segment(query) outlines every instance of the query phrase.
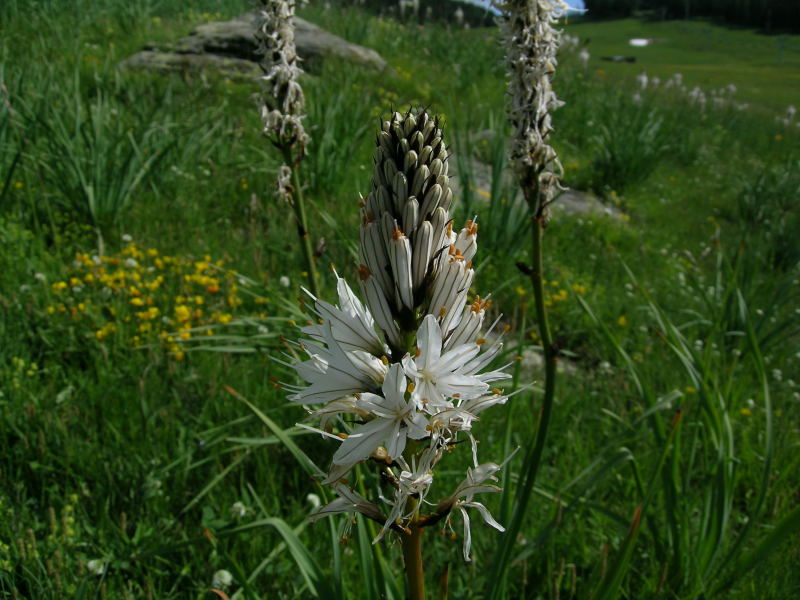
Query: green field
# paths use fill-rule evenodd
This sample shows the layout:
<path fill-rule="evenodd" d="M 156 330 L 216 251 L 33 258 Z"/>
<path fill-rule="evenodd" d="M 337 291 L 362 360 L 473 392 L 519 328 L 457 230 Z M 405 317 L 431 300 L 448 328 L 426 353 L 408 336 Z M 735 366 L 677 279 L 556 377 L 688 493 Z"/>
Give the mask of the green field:
<path fill-rule="evenodd" d="M 633 78 L 642 71 L 665 80 L 676 72 L 684 75 L 686 83 L 690 88 L 697 85 L 705 89 L 722 88 L 731 83 L 738 87 L 737 97 L 743 102 L 752 103 L 776 113 L 781 112 L 789 105 L 800 103 L 800 43 L 795 35 L 768 36 L 740 28 L 727 28 L 704 21 L 680 21 L 650 22 L 628 19 L 611 22 L 576 22 L 565 29 L 570 33 L 588 41 L 587 47 L 593 56 L 592 67 L 605 70 L 612 76 Z M 603 56 L 635 56 L 636 63 L 609 63 L 598 59 Z M 651 45 L 641 48 L 633 48 L 627 41 L 633 38 L 646 38 L 654 41 Z"/>
<path fill-rule="evenodd" d="M 303 468 L 303 454 L 326 469 L 331 444 L 295 426 L 306 415 L 275 382 L 297 383 L 294 371 L 275 361 L 300 334 L 305 267 L 289 212 L 273 195 L 279 156 L 262 134 L 254 81 L 189 73 L 171 76 L 119 71 L 116 63 L 151 42 L 173 41 L 201 23 L 237 16 L 249 6 L 240 0 L 143 1 L 10 2 L 0 10 L 0 598 L 215 598 L 211 581 L 220 569 L 233 574 L 226 594 L 240 598 L 404 598 L 399 543 L 369 544 L 376 529 L 362 520 L 307 523 L 313 497 L 328 494 Z M 555 211 L 544 238 L 547 301 L 562 366 L 544 460 L 507 577 L 507 598 L 684 598 L 789 599 L 799 597 L 800 293 L 800 119 L 784 123 L 789 105 L 800 106 L 800 37 L 770 37 L 702 22 L 570 22 L 564 30 L 582 41 L 562 54 L 553 87 L 566 105 L 555 113 L 552 141 L 565 165 L 564 185 L 590 193 L 617 215 Z M 392 68 L 383 74 L 328 60 L 303 79 L 311 144 L 302 171 L 314 243 L 322 238 L 323 297 L 336 297 L 329 263 L 351 281 L 357 280 L 358 196 L 369 192 L 375 132 L 391 110 L 423 105 L 443 116 L 445 137 L 463 184 L 454 209 L 458 224 L 477 214 L 480 227 L 474 294 L 493 293 L 493 311 L 509 329 L 500 363 L 514 361 L 513 388 L 534 384 L 474 424 L 482 460 L 501 462 L 512 448 L 530 445 L 542 399 L 532 290 L 516 263 L 530 260 L 527 220 L 516 190 L 502 175 L 510 129 L 505 120 L 505 69 L 499 31 L 439 24 L 405 25 L 335 1 L 330 9 L 313 2 L 301 15 L 338 35 L 378 50 Z M 461 522 L 426 533 L 425 556 L 430 597 L 471 598 L 484 597 L 494 584 L 490 569 L 501 535 L 473 516 L 473 563 L 463 563 Z M 443 463 L 441 495 L 461 480 L 471 454 L 463 443 Z M 508 522 L 512 492 L 484 500 L 498 521 Z M 502 485 L 511 492 L 517 487 L 522 452 L 504 467 Z M 634 64 L 608 63 L 601 56 L 636 55 Z M 646 49 L 627 46 L 633 36 L 657 40 Z M 707 95 L 704 109 L 688 95 L 696 85 Z M 738 88 L 715 102 L 711 93 L 730 84 Z M 686 90 L 665 83 L 679 72 Z M 644 71 L 651 80 L 645 90 L 635 80 Z M 364 468 L 367 488 L 377 479 Z"/>

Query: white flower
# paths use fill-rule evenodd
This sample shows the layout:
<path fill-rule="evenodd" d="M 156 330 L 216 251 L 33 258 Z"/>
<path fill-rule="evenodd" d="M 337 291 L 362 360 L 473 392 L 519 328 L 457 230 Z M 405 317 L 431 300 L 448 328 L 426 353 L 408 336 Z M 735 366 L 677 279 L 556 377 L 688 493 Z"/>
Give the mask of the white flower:
<path fill-rule="evenodd" d="M 40 272 L 36 272 L 33 277 L 38 281 L 43 282 L 45 282 L 47 279 L 46 275 Z"/>
<path fill-rule="evenodd" d="M 636 78 L 636 80 L 639 86 L 642 90 L 646 89 L 648 85 L 648 77 L 646 73 L 642 71 Z"/>
<path fill-rule="evenodd" d="M 412 496 L 416 498 L 418 504 L 423 503 L 433 481 L 433 468 L 436 462 L 441 458 L 442 448 L 434 445 L 425 449 L 420 456 L 418 461 L 414 461 L 410 467 L 401 456 L 398 460 L 402 469 L 396 483 L 395 497 L 392 509 L 379 533 L 372 542 L 377 543 L 393 525 L 410 517 L 413 510 L 409 511 L 408 501 Z"/>
<path fill-rule="evenodd" d="M 241 501 L 236 501 L 238 502 L 233 503 L 230 509 L 232 516 L 236 518 L 240 518 L 244 517 L 247 513 L 248 509 Z"/>
<path fill-rule="evenodd" d="M 306 497 L 306 499 L 315 511 L 317 509 L 321 506 L 321 501 L 318 495 L 313 493 L 309 493 Z"/>
<path fill-rule="evenodd" d="M 501 488 L 494 485 L 483 483 L 487 480 L 497 481 L 493 474 L 502 467 L 494 463 L 485 463 L 473 469 L 468 469 L 466 479 L 460 484 L 451 498 L 453 502 L 451 510 L 457 508 L 461 512 L 464 523 L 464 540 L 463 553 L 465 561 L 470 562 L 471 537 L 470 520 L 466 508 L 474 508 L 478 510 L 481 516 L 486 523 L 501 532 L 506 530 L 494 519 L 487 508 L 482 503 L 472 500 L 475 494 L 487 492 L 501 492 Z M 465 500 L 458 500 L 463 496 Z"/>
<path fill-rule="evenodd" d="M 313 404 L 330 402 L 356 393 L 374 390 L 382 383 L 388 367 L 379 359 L 365 351 L 356 351 L 346 352 L 334 339 L 330 323 L 325 323 L 324 333 L 326 346 L 322 346 L 312 342 L 303 342 L 299 346 L 309 354 L 309 360 L 291 365 L 301 377 L 311 384 L 306 388 L 288 385 L 284 387 L 295 393 L 288 399 L 304 404 Z"/>
<path fill-rule="evenodd" d="M 125 243 L 131 243 L 133 240 L 132 236 L 128 234 L 123 234 L 121 237 L 122 242 Z"/>
<path fill-rule="evenodd" d="M 587 68 L 590 57 L 590 54 L 587 49 L 584 48 L 579 52 L 578 56 L 580 61 L 583 68 Z"/>
<path fill-rule="evenodd" d="M 133 258 L 127 258 L 124 263 L 125 265 L 126 266 L 130 268 L 134 268 L 138 265 L 137 261 Z"/>
<path fill-rule="evenodd" d="M 442 330 L 433 315 L 427 315 L 417 333 L 417 355 L 413 358 L 407 354 L 401 361 L 406 374 L 414 381 L 414 398 L 432 414 L 453 406 L 446 398 L 472 398 L 484 394 L 488 389 L 488 385 L 474 374 L 465 371 L 465 365 L 480 352 L 480 346 L 475 343 L 458 345 L 442 354 Z"/>
<path fill-rule="evenodd" d="M 279 278 L 279 284 L 283 287 L 289 288 L 290 284 L 290 280 L 288 276 L 284 275 Z"/>
<path fill-rule="evenodd" d="M 228 571 L 223 569 L 217 571 L 213 574 L 211 586 L 213 588 L 223 590 L 227 589 L 233 582 L 233 575 Z"/>
<path fill-rule="evenodd" d="M 357 401 L 359 406 L 375 418 L 358 427 L 343 441 L 333 458 L 333 464 L 346 465 L 364 460 L 374 453 L 379 446 L 385 445 L 389 458 L 394 459 L 399 457 L 405 448 L 407 438 L 420 439 L 429 436 L 428 423 L 424 415 L 417 412 L 417 407 L 414 401 L 405 399 L 407 381 L 400 364 L 395 362 L 389 370 L 382 387 L 383 396 L 370 393 L 359 394 Z"/>
<path fill-rule="evenodd" d="M 324 341 L 324 334 L 325 328 L 329 323 L 333 337 L 344 351 L 360 351 L 369 352 L 376 355 L 383 355 L 388 351 L 375 329 L 375 321 L 370 313 L 352 291 L 344 279 L 334 273 L 337 279 L 337 288 L 339 299 L 339 306 L 335 307 L 324 301 L 315 299 L 315 312 L 323 320 L 323 324 L 311 325 L 301 330 L 317 341 Z"/>
<path fill-rule="evenodd" d="M 338 495 L 338 497 L 323 507 L 319 508 L 308 517 L 311 522 L 315 521 L 322 517 L 345 512 L 357 512 L 363 514 L 369 518 L 378 522 L 384 522 L 385 517 L 381 511 L 373 504 L 345 484 L 341 483 L 335 483 L 333 487 Z"/>
<path fill-rule="evenodd" d="M 88 570 L 91 574 L 99 576 L 104 574 L 106 567 L 106 562 L 101 559 L 92 559 L 87 562 L 86 566 Z"/>

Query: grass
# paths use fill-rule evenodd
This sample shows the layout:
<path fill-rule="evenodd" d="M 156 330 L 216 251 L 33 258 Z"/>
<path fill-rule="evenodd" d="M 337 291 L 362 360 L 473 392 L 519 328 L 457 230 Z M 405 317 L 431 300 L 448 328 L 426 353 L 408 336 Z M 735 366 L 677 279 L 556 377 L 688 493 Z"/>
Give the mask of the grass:
<path fill-rule="evenodd" d="M 367 524 L 306 523 L 309 493 L 325 495 L 304 469 L 308 459 L 325 467 L 330 447 L 292 427 L 303 415 L 274 384 L 293 375 L 267 357 L 282 352 L 281 336 L 295 340 L 303 265 L 286 212 L 271 196 L 277 157 L 261 135 L 250 83 L 211 78 L 119 74 L 113 65 L 149 40 L 170 40 L 198 23 L 242 12 L 242 2 L 123 4 L 108 0 L 78 14 L 61 3 L 6 3 L 0 11 L 0 245 L 0 596 L 15 598 L 209 598 L 213 572 L 226 568 L 244 597 L 348 597 L 402 597 L 398 546 L 372 547 Z M 698 22 L 644 23 L 629 21 L 569 24 L 568 33 L 590 40 L 591 67 L 583 70 L 576 54 L 565 54 L 554 85 L 567 104 L 553 117 L 567 185 L 593 189 L 625 218 L 555 213 L 544 235 L 547 301 L 563 368 L 542 468 L 508 578 L 510 597 L 793 598 L 800 588 L 795 568 L 800 552 L 795 522 L 800 365 L 797 353 L 798 256 L 791 237 L 797 226 L 799 128 L 787 129 L 775 121 L 797 98 L 798 42 Z M 512 194 L 503 179 L 504 77 L 497 31 L 407 27 L 349 8 L 309 6 L 305 16 L 341 35 L 376 48 L 395 70 L 385 75 L 331 63 L 305 81 L 312 143 L 306 164 L 314 241 L 325 238 L 324 260 L 352 279 L 359 192 L 368 192 L 373 134 L 378 115 L 417 102 L 444 113 L 457 166 L 469 170 L 470 155 L 494 164 L 490 182 L 475 181 L 456 209 L 459 220 L 478 213 L 481 230 L 476 293 L 492 292 L 513 339 L 535 347 L 531 293 L 514 262 L 527 259 Z M 459 533 L 427 537 L 429 583 L 448 577 L 451 598 L 477 597 L 491 586 L 485 575 L 498 540 L 493 529 L 473 526 L 474 564 L 462 563 Z M 483 458 L 496 460 L 531 436 L 538 391 L 520 396 L 476 425 Z M 642 70 L 665 81 L 676 72 L 708 91 L 734 82 L 749 111 L 709 105 L 703 112 L 675 91 L 648 88 L 635 103 L 636 77 Z M 85 193 L 87 184 L 114 202 L 101 256 Z M 603 54 L 631 54 L 629 36 L 664 40 L 637 53 L 635 65 L 598 62 Z M 442 491 L 462 478 L 468 453 L 455 452 L 444 464 Z M 635 110 L 659 123 L 666 142 L 629 125 Z M 541 377 L 537 368 L 519 362 L 520 384 Z M 483 146 L 474 134 L 489 129 L 496 135 Z M 507 467 L 513 487 L 520 457 Z M 489 508 L 502 515 L 502 498 L 494 498 Z M 158 318 L 139 317 L 157 307 Z"/>
<path fill-rule="evenodd" d="M 697 84 L 705 89 L 722 88 L 730 83 L 737 84 L 741 101 L 755 104 L 775 112 L 781 111 L 788 105 L 800 103 L 800 95 L 797 91 L 800 65 L 800 43 L 795 35 L 768 36 L 737 27 L 727 28 L 701 20 L 683 21 L 645 22 L 633 18 L 611 22 L 579 21 L 569 27 L 569 32 L 588 42 L 586 46 L 592 56 L 591 67 L 605 71 L 614 80 L 624 78 L 631 79 L 642 71 L 665 80 L 676 72 L 683 74 L 689 88 Z M 602 61 L 601 56 L 635 56 L 636 63 L 614 63 Z M 627 43 L 631 38 L 650 38 L 655 42 L 642 48 L 634 48 Z"/>

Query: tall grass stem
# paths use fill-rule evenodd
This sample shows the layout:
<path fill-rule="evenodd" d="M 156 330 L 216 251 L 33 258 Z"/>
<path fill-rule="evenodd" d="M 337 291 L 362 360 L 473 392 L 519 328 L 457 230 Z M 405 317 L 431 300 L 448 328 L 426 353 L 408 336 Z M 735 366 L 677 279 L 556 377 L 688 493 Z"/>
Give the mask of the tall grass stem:
<path fill-rule="evenodd" d="M 292 160 L 291 149 L 284 148 L 283 153 L 286 164 L 291 166 L 292 173 L 293 199 L 291 204 L 293 209 L 299 238 L 303 249 L 307 270 L 307 276 L 310 289 L 315 298 L 320 298 L 319 279 L 316 267 L 316 262 L 309 234 L 307 215 L 305 208 L 305 204 L 299 172 L 299 161 Z"/>

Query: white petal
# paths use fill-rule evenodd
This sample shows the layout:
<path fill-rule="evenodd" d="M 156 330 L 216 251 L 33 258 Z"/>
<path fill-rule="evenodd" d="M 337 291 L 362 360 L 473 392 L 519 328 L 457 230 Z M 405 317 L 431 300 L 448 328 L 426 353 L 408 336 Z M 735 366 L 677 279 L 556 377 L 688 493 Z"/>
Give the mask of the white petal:
<path fill-rule="evenodd" d="M 387 437 L 394 425 L 394 420 L 377 418 L 360 426 L 344 440 L 334 455 L 333 460 L 334 464 L 344 464 L 362 461 L 369 457 Z"/>
<path fill-rule="evenodd" d="M 478 510 L 486 523 L 501 532 L 505 532 L 505 528 L 495 520 L 489 511 L 482 503 L 476 502 L 468 502 L 463 504 L 463 506 L 466 506 L 478 509 Z"/>
<path fill-rule="evenodd" d="M 467 512 L 463 507 L 459 506 L 459 508 L 462 514 L 464 523 L 464 537 L 463 554 L 465 562 L 470 562 L 471 537 L 470 524 L 470 520 L 469 516 Z"/>

